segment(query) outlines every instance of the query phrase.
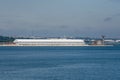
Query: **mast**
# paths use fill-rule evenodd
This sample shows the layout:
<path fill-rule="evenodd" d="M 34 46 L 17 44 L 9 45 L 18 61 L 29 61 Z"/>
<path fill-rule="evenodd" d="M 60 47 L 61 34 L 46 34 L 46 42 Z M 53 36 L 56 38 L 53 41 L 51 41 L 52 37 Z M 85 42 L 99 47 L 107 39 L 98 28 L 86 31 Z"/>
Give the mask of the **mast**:
<path fill-rule="evenodd" d="M 102 43 L 104 46 L 104 42 L 105 36 L 104 35 L 100 36 L 102 37 Z"/>

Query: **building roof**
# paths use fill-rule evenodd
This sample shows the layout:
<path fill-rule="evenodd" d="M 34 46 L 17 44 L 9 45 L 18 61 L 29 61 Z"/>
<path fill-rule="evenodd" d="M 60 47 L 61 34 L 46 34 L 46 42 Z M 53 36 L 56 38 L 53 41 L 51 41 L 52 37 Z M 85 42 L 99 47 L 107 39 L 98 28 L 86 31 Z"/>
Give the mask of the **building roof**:
<path fill-rule="evenodd" d="M 17 42 L 84 42 L 84 40 L 80 39 L 16 39 L 14 40 L 15 44 Z"/>

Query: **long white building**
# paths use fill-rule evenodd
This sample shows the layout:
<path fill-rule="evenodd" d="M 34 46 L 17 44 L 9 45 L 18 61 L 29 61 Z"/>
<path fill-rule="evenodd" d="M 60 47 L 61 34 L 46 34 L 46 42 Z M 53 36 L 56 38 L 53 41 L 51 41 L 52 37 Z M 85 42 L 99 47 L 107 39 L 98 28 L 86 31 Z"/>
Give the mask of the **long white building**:
<path fill-rule="evenodd" d="M 85 40 L 77 39 L 17 39 L 14 41 L 15 45 L 20 46 L 85 46 L 86 45 L 84 41 Z"/>

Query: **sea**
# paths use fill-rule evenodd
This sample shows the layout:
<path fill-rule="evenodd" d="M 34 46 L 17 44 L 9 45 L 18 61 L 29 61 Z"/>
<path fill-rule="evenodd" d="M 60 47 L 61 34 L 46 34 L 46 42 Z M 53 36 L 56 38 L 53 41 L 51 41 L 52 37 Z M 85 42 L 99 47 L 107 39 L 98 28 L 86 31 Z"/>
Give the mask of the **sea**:
<path fill-rule="evenodd" d="M 0 80 L 120 80 L 120 46 L 95 46 L 89 47 L 91 46 L 77 47 L 53 47 L 38 47 L 28 46 L 30 47 L 24 46 L 18 46 L 20 47 L 15 46 L 11 47 L 13 46 L 1 46 L 0 49 Z"/>

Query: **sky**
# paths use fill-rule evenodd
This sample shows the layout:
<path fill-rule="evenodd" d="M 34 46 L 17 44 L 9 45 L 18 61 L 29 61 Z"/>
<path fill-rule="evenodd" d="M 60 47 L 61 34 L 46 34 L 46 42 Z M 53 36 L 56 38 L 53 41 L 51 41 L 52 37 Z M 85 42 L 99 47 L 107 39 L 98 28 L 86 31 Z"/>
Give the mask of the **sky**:
<path fill-rule="evenodd" d="M 115 37 L 120 38 L 120 0 L 0 0 L 0 35 L 13 36 L 17 37 L 18 36 L 26 36 L 49 37 L 65 37 L 63 36 L 70 37 L 99 37 L 102 35 L 104 35 L 110 37 Z"/>

